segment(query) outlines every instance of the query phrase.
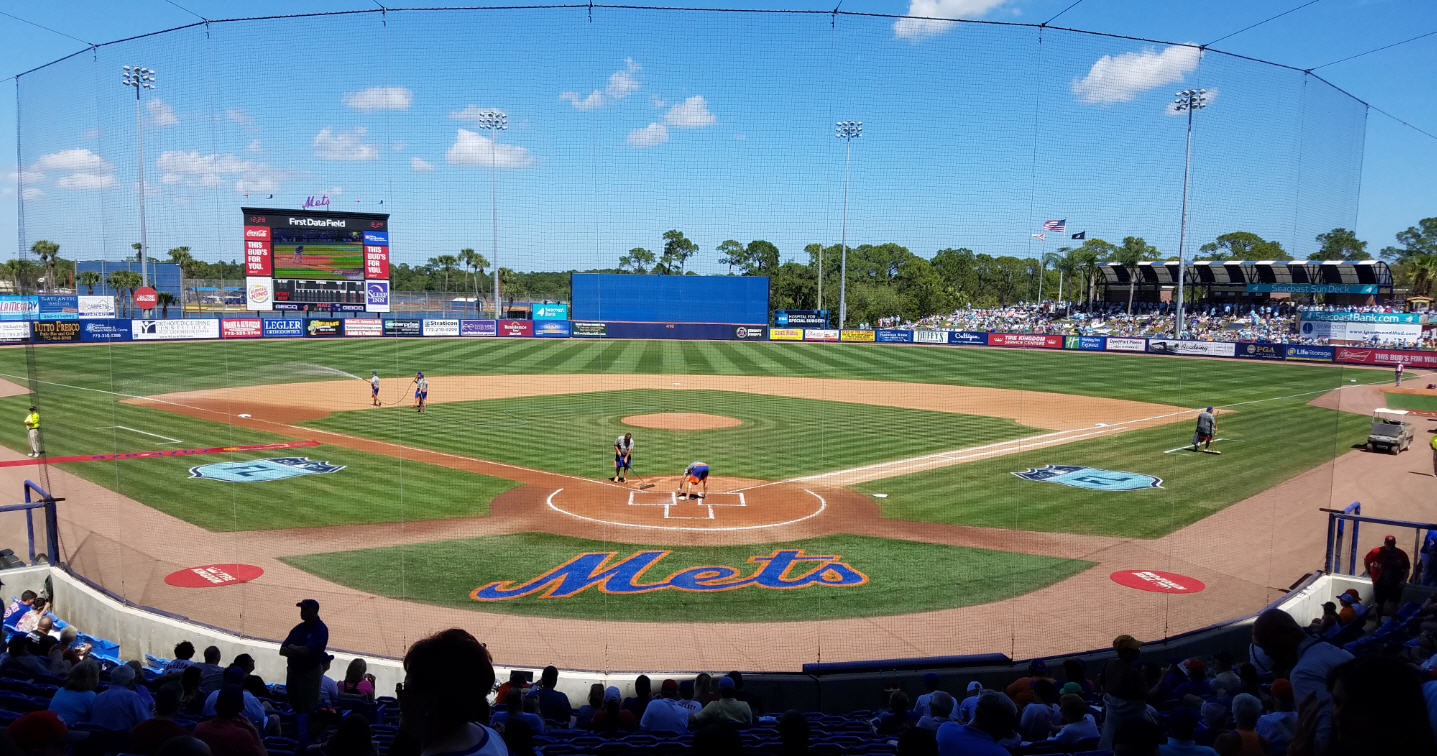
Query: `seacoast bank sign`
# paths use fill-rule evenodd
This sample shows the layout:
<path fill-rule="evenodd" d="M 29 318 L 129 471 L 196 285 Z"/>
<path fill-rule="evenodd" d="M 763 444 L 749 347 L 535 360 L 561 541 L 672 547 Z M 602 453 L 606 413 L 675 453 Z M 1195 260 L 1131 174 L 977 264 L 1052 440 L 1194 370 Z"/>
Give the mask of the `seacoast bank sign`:
<path fill-rule="evenodd" d="M 640 551 L 619 560 L 619 552 L 591 552 L 582 554 L 530 580 L 492 582 L 475 589 L 470 595 L 472 599 L 485 602 L 502 601 L 534 596 L 544 599 L 572 597 L 592 588 L 604 594 L 629 595 L 665 590 L 696 592 L 717 592 L 749 587 L 776 590 L 788 590 L 812 586 L 849 587 L 864 585 L 870 578 L 843 562 L 840 555 L 807 555 L 803 549 L 779 549 L 768 555 L 750 556 L 747 561 L 752 567 L 739 568 L 725 565 L 703 565 L 678 570 L 659 580 L 648 578 L 646 574 L 672 553 L 666 550 Z"/>

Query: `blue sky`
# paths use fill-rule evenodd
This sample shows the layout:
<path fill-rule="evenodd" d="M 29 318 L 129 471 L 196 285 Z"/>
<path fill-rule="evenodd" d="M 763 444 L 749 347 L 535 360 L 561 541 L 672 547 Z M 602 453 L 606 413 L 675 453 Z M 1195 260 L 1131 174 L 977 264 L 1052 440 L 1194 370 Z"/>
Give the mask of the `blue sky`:
<path fill-rule="evenodd" d="M 158 68 L 161 88 L 145 95 L 143 111 L 150 247 L 158 253 L 183 243 L 204 259 L 238 259 L 241 204 L 298 208 L 307 196 L 329 194 L 333 208 L 390 213 L 394 260 L 417 262 L 467 246 L 492 256 L 491 166 L 498 184 L 500 264 L 524 270 L 608 266 L 632 246 L 659 247 L 663 230 L 679 227 L 701 246 L 695 269 L 717 273 L 715 246 L 726 239 L 769 239 L 790 259 L 808 242 L 838 243 L 842 231 L 844 144 L 831 135 L 834 120 L 864 120 L 864 135 L 853 143 L 847 233 L 849 244 L 895 241 L 926 257 L 947 246 L 1023 256 L 1052 250 L 1068 240 L 1031 238 L 1050 217 L 1109 240 L 1139 234 L 1169 253 L 1177 251 L 1185 119 L 1167 108 L 1176 88 L 1213 89 L 1211 105 L 1196 115 L 1188 251 L 1224 231 L 1243 229 L 1281 240 L 1295 255 L 1313 250 L 1314 233 L 1352 224 L 1374 253 L 1419 218 L 1437 214 L 1428 171 L 1437 161 L 1437 143 L 1300 74 L 1209 52 L 1052 31 L 949 23 L 881 18 L 617 10 L 552 10 L 366 14 L 327 19 L 218 24 L 91 51 L 73 39 L 0 17 L 5 73 L 19 72 L 78 50 L 76 58 L 21 78 L 20 106 L 27 121 L 17 165 L 14 97 L 0 98 L 0 148 L 11 179 L 0 188 L 0 239 L 16 240 L 16 173 L 27 190 L 25 242 L 49 237 L 70 257 L 117 259 L 137 240 L 133 94 L 119 85 L 120 64 Z M 1306 69 L 1437 28 L 1437 5 L 1416 0 L 1322 1 L 1213 46 Z M 1133 0 L 1084 0 L 1053 25 L 1180 42 L 1206 43 L 1301 3 L 1140 3 Z M 1435 133 L 1437 104 L 1419 94 L 1437 75 L 1437 36 L 1317 71 L 1339 88 Z M 198 20 L 174 4 L 147 1 L 24 7 L 17 15 L 83 40 L 103 42 Z M 843 3 L 843 11 L 1042 23 L 1072 0 L 869 0 Z M 356 3 L 193 2 L 179 4 L 209 18 L 375 7 Z M 472 115 L 489 106 L 506 110 L 510 126 L 492 146 Z M 744 7 L 820 9 L 797 2 Z"/>

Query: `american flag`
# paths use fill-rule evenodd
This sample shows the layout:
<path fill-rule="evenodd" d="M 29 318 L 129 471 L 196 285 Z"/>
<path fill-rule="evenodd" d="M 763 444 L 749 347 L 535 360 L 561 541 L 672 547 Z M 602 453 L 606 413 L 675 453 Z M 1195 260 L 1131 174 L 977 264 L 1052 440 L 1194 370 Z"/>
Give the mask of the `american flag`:
<path fill-rule="evenodd" d="M 1065 231 L 1066 223 L 1065 218 L 1061 220 L 1048 220 L 1043 223 L 1042 227 L 1044 231 L 1063 232 Z"/>

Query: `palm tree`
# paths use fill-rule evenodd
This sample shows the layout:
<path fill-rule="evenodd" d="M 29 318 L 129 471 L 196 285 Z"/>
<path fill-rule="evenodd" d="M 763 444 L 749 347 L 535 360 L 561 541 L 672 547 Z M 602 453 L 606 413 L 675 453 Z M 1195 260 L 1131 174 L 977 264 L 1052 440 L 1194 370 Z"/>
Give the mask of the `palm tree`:
<path fill-rule="evenodd" d="M 449 290 L 448 283 L 450 273 L 457 269 L 459 258 L 454 255 L 440 255 L 433 258 L 429 261 L 429 266 L 438 268 L 443 272 L 444 278 L 444 286 L 443 291 L 447 294 Z"/>
<path fill-rule="evenodd" d="M 186 277 L 190 277 L 190 272 L 193 266 L 194 260 L 190 252 L 190 248 L 186 246 L 180 246 L 169 250 L 168 254 L 171 263 L 178 265 L 182 274 Z"/>
<path fill-rule="evenodd" d="M 1067 276 L 1072 272 L 1073 264 L 1070 258 L 1071 248 L 1062 247 L 1043 256 L 1043 264 L 1052 266 L 1059 274 L 1059 290 L 1056 302 L 1060 307 L 1063 301 L 1064 284 Z"/>
<path fill-rule="evenodd" d="M 1421 254 L 1412 256 L 1405 262 L 1412 272 L 1412 291 L 1419 294 L 1426 294 L 1430 292 L 1434 279 L 1437 279 L 1437 254 Z"/>
<path fill-rule="evenodd" d="M 81 285 L 86 286 L 88 295 L 93 295 L 94 286 L 101 282 L 102 278 L 98 272 L 93 270 L 87 270 L 77 274 L 76 279 L 77 285 Z"/>
<path fill-rule="evenodd" d="M 162 318 L 167 319 L 168 315 L 168 308 L 177 302 L 176 298 L 172 293 L 165 291 L 157 292 L 157 303 L 162 311 Z"/>
<path fill-rule="evenodd" d="M 42 239 L 33 243 L 31 249 L 40 259 L 45 272 L 45 278 L 46 288 L 50 290 L 54 289 L 55 264 L 58 258 L 59 244 Z"/>
<path fill-rule="evenodd" d="M 1119 263 L 1128 271 L 1129 279 L 1129 293 L 1127 305 L 1127 313 L 1131 315 L 1134 296 L 1137 285 L 1137 266 L 1140 261 L 1157 259 L 1157 250 L 1140 237 L 1129 236 L 1124 238 L 1122 245 L 1112 249 L 1108 257 L 1108 261 Z"/>
<path fill-rule="evenodd" d="M 127 318 L 133 316 L 133 294 L 135 289 L 139 288 L 142 282 L 141 276 L 137 272 L 126 270 L 116 270 L 106 278 L 106 282 L 115 292 L 117 296 L 123 298 Z"/>
<path fill-rule="evenodd" d="M 458 258 L 464 265 L 470 269 L 475 301 L 476 311 L 479 310 L 478 278 L 486 271 L 489 261 L 483 255 L 470 248 L 465 248 L 460 251 Z"/>

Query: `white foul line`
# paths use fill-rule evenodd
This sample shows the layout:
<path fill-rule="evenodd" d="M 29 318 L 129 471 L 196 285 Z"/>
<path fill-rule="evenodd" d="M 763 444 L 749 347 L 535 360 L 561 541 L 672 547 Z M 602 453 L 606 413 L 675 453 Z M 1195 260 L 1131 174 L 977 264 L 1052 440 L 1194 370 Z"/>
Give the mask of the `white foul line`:
<path fill-rule="evenodd" d="M 97 430 L 112 429 L 120 429 L 157 438 L 163 439 L 171 443 L 181 443 L 181 440 L 159 434 L 149 432 L 121 425 L 116 425 L 112 426 L 105 426 L 93 428 Z"/>
<path fill-rule="evenodd" d="M 1164 451 L 1163 454 L 1169 454 L 1177 451 L 1184 450 L 1193 449 L 1195 445 L 1189 444 Z M 1212 439 L 1213 442 L 1232 440 L 1226 438 L 1221 437 Z"/>

